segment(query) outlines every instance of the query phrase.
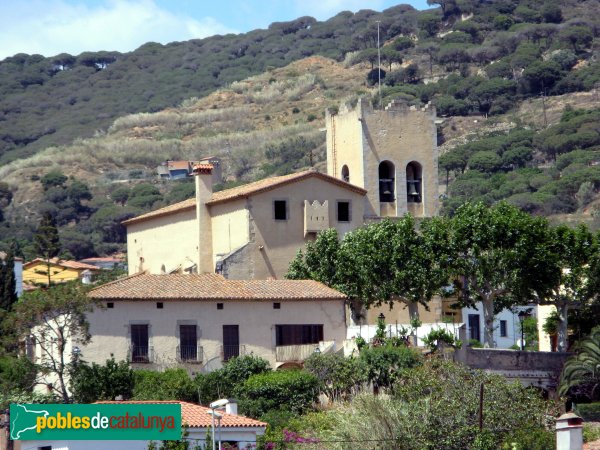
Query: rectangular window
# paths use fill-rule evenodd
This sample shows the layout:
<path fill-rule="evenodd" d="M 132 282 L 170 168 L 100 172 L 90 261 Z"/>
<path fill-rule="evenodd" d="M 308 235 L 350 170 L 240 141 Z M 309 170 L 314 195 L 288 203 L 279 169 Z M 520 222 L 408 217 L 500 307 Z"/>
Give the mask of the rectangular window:
<path fill-rule="evenodd" d="M 163 309 L 164 307 L 164 306 L 163 302 L 157 302 L 156 307 L 157 305 L 157 309 Z"/>
<path fill-rule="evenodd" d="M 468 322 L 469 338 L 474 340 L 481 341 L 480 336 L 480 321 L 479 314 L 468 314 Z"/>
<path fill-rule="evenodd" d="M 337 204 L 337 221 L 340 222 L 349 222 L 351 221 L 350 210 L 350 202 L 348 201 L 338 201 Z"/>
<path fill-rule="evenodd" d="M 114 303 L 112 302 L 107 302 L 107 308 L 110 309 L 114 308 Z"/>
<path fill-rule="evenodd" d="M 500 336 L 503 337 L 507 337 L 507 321 L 505 320 L 500 320 Z"/>
<path fill-rule="evenodd" d="M 227 361 L 233 357 L 238 357 L 240 354 L 239 325 L 223 325 L 223 360 Z"/>
<path fill-rule="evenodd" d="M 148 324 L 143 324 L 141 325 L 131 325 L 131 362 L 138 363 L 146 363 L 150 362 L 149 355 L 149 341 Z"/>
<path fill-rule="evenodd" d="M 285 200 L 276 200 L 273 202 L 274 208 L 274 219 L 284 221 L 288 219 L 287 210 L 287 201 Z"/>
<path fill-rule="evenodd" d="M 323 324 L 312 324 L 310 325 L 276 325 L 276 345 L 279 346 L 293 345 L 316 344 L 323 340 Z"/>
<path fill-rule="evenodd" d="M 273 309 L 279 309 L 281 308 L 281 304 L 279 302 L 275 302 L 274 304 L 273 302 Z"/>
<path fill-rule="evenodd" d="M 219 310 L 223 310 L 224 308 L 224 304 L 222 303 L 217 303 L 217 309 Z"/>
<path fill-rule="evenodd" d="M 180 336 L 179 357 L 181 361 L 198 361 L 197 331 L 196 325 L 180 325 Z"/>

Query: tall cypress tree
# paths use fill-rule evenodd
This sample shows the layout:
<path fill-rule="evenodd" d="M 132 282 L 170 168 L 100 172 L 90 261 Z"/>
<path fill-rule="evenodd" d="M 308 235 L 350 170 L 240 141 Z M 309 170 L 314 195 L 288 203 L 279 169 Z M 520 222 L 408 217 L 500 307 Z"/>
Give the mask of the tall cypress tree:
<path fill-rule="evenodd" d="M 14 269 L 15 265 L 14 258 L 14 249 L 11 247 L 7 254 L 0 270 L 0 308 L 9 311 L 14 303 L 17 301 L 15 272 Z"/>
<path fill-rule="evenodd" d="M 50 264 L 50 259 L 58 255 L 61 249 L 61 246 L 56 222 L 51 213 L 47 212 L 43 216 L 34 237 L 34 246 L 37 254 L 42 257 L 47 262 L 48 284 L 49 286 L 51 283 Z"/>

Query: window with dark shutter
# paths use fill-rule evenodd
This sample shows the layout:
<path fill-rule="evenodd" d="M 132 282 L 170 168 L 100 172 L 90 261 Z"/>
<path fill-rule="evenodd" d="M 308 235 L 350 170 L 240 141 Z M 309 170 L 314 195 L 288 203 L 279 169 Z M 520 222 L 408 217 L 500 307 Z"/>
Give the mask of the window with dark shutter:
<path fill-rule="evenodd" d="M 276 200 L 273 202 L 274 208 L 274 216 L 275 220 L 285 221 L 288 217 L 287 216 L 287 201 L 285 200 Z"/>

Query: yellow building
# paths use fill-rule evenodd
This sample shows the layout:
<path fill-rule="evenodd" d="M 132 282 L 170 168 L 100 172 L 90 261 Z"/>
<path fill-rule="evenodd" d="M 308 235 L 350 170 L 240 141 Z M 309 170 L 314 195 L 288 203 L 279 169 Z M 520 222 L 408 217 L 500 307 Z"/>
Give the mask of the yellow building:
<path fill-rule="evenodd" d="M 23 265 L 23 283 L 30 286 L 48 285 L 49 278 L 51 284 L 81 279 L 85 283 L 91 281 L 91 277 L 93 273 L 97 273 L 100 269 L 98 267 L 83 263 L 55 258 L 50 259 L 49 261 L 41 258 L 37 258 Z"/>

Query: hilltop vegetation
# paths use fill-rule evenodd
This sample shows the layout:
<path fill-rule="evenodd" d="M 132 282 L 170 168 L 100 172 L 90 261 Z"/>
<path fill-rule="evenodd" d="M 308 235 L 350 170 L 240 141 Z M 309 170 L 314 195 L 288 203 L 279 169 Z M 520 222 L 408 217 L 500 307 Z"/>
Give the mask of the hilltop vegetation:
<path fill-rule="evenodd" d="M 130 53 L 106 52 L 87 52 L 77 55 L 62 54 L 46 58 L 40 55 L 18 54 L 0 61 L 0 163 L 29 156 L 46 147 L 67 144 L 79 137 L 89 137 L 97 130 L 105 129 L 119 116 L 139 112 L 154 112 L 173 106 L 190 97 L 202 97 L 219 88 L 272 68 L 282 67 L 294 61 L 313 55 L 320 55 L 339 60 L 348 52 L 375 46 L 377 31 L 373 26 L 375 20 L 381 20 L 382 39 L 386 39 L 414 28 L 417 13 L 411 6 L 401 5 L 379 13 L 368 9 L 355 14 L 345 11 L 322 23 L 311 17 L 302 17 L 292 21 L 271 24 L 267 30 L 255 30 L 244 34 L 219 36 L 164 45 L 150 42 Z"/>
<path fill-rule="evenodd" d="M 351 104 L 360 96 L 370 98 L 377 107 L 395 98 L 417 106 L 432 101 L 443 120 L 439 127 L 441 192 L 445 192 L 444 211 L 450 215 L 467 197 L 491 203 L 504 198 L 527 211 L 567 220 L 566 214 L 595 223 L 596 191 L 600 184 L 595 164 L 600 149 L 596 89 L 600 76 L 596 42 L 600 27 L 600 1 L 497 1 L 441 0 L 439 9 L 419 12 L 402 4 L 381 13 L 372 11 L 344 12 L 323 23 L 307 17 L 237 36 L 230 35 L 167 45 L 149 44 L 125 55 L 104 52 L 63 59 L 18 55 L 0 63 L 0 128 L 0 161 L 15 160 L 0 167 L 0 202 L 2 242 L 18 239 L 25 254 L 42 212 L 56 215 L 66 249 L 76 258 L 122 250 L 125 236 L 120 220 L 192 196 L 192 183 L 157 181 L 155 166 L 167 159 L 198 159 L 212 154 L 223 158 L 224 177 L 217 189 L 314 166 L 324 169 L 325 135 L 322 130 L 325 109 L 336 111 L 341 102 Z M 382 20 L 382 99 L 376 87 L 376 20 Z M 67 176 L 61 185 L 47 189 L 40 181 L 54 170 Z M 20 133 L 34 135 L 55 120 L 56 131 L 36 139 L 12 139 Z M 27 73 L 41 73 L 42 68 L 55 67 L 32 84 L 19 81 Z M 73 105 L 66 101 L 69 95 L 76 97 Z"/>

